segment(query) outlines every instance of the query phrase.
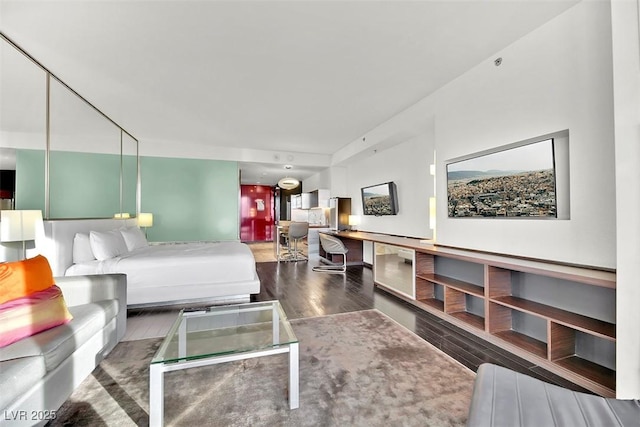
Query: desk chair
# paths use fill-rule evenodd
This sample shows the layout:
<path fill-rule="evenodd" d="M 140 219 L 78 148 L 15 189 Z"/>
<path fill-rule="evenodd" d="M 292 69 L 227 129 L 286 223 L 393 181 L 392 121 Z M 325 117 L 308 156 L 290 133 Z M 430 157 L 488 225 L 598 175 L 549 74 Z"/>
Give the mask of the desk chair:
<path fill-rule="evenodd" d="M 338 254 L 343 256 L 343 263 L 340 265 L 320 265 L 312 268 L 312 271 L 332 273 L 342 273 L 346 272 L 346 255 L 348 251 L 341 240 L 333 236 L 321 233 L 319 234 L 321 246 L 328 255 Z"/>
<path fill-rule="evenodd" d="M 289 224 L 288 237 L 288 260 L 292 261 L 307 260 L 309 259 L 303 254 L 302 250 L 298 250 L 298 242 L 307 237 L 308 236 L 309 222 L 292 222 Z M 291 249 L 291 244 L 293 241 L 293 249 Z"/>

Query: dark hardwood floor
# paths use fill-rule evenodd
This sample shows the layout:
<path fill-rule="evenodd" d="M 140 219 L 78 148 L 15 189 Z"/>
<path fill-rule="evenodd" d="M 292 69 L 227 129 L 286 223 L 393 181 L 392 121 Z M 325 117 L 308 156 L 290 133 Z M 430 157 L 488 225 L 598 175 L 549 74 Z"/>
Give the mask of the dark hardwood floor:
<path fill-rule="evenodd" d="M 311 267 L 318 263 L 312 259 L 308 262 L 266 262 L 257 264 L 257 271 L 262 287 L 261 293 L 255 297 L 255 301 L 279 300 L 290 319 L 320 316 L 376 308 L 475 372 L 479 365 L 486 362 L 497 364 L 548 382 L 578 391 L 589 393 L 589 391 L 504 350 L 435 316 L 425 312 L 373 285 L 373 276 L 371 268 L 359 266 L 349 266 L 346 274 L 333 274 L 313 272 Z"/>

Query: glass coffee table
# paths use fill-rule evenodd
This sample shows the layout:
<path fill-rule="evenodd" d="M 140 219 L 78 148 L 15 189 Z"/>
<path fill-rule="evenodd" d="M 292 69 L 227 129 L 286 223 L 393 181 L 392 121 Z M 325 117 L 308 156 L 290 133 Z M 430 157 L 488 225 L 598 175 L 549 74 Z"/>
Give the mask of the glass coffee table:
<path fill-rule="evenodd" d="M 271 301 L 212 307 L 194 310 L 182 310 L 150 363 L 150 426 L 163 426 L 164 408 L 164 373 L 172 371 L 289 352 L 289 405 L 291 410 L 299 407 L 299 360 L 298 341 L 282 308 L 278 301 Z"/>

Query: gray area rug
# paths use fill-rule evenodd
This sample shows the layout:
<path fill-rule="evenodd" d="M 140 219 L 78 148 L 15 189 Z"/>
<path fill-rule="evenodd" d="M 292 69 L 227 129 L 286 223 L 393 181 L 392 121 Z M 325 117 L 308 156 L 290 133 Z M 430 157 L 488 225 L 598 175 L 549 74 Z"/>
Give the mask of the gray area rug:
<path fill-rule="evenodd" d="M 288 355 L 284 354 L 174 372 L 165 374 L 165 424 L 179 426 L 461 426 L 465 424 L 473 385 L 474 373 L 377 310 L 291 320 L 292 325 L 300 343 L 300 408 L 292 411 L 288 407 Z M 67 425 L 82 426 L 148 426 L 148 363 L 160 344 L 160 338 L 137 341 L 121 342 L 90 376 L 78 388 L 60 410 L 53 426 Z"/>

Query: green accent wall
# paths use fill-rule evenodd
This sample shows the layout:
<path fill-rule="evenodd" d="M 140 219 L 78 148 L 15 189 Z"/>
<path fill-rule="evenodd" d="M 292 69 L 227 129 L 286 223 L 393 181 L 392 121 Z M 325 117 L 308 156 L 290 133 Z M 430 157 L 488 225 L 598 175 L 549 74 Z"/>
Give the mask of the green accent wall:
<path fill-rule="evenodd" d="M 123 212 L 128 213 L 133 217 L 136 213 L 136 200 L 137 178 L 137 160 L 136 156 L 127 155 L 123 155 L 122 162 L 123 160 L 123 208 Z"/>
<path fill-rule="evenodd" d="M 146 157 L 141 157 L 141 211 L 154 213 L 154 224 L 147 231 L 149 241 L 237 240 L 239 236 L 239 182 L 237 162 L 231 161 Z"/>
<path fill-rule="evenodd" d="M 239 240 L 239 196 L 240 190 L 237 161 L 141 157 L 141 211 L 154 213 L 154 225 L 146 231 L 151 241 Z M 51 218 L 109 218 L 119 211 L 120 177 L 120 155 L 51 151 L 50 163 Z M 39 209 L 45 211 L 45 180 L 44 176 L 45 150 L 33 150 L 17 149 L 16 154 L 16 209 Z M 137 164 L 135 156 L 123 156 L 123 211 L 134 215 L 136 211 L 136 184 Z"/>
<path fill-rule="evenodd" d="M 45 150 L 19 149 L 16 152 L 16 169 L 15 208 L 19 210 L 41 210 L 44 214 L 45 206 Z"/>
<path fill-rule="evenodd" d="M 50 151 L 50 218 L 108 218 L 120 211 L 120 155 L 70 152 L 60 151 Z M 45 212 L 45 150 L 16 149 L 16 209 L 39 209 Z M 123 156 L 123 211 L 135 216 L 136 208 L 136 185 L 137 163 L 134 156 Z"/>
<path fill-rule="evenodd" d="M 120 209 L 120 155 L 56 151 L 50 151 L 50 218 L 97 218 L 112 217 Z"/>

